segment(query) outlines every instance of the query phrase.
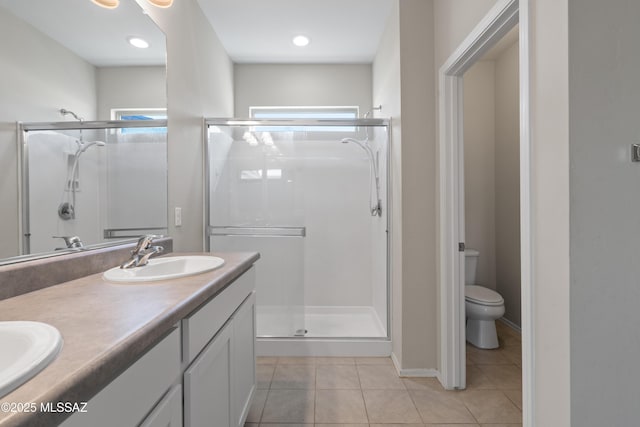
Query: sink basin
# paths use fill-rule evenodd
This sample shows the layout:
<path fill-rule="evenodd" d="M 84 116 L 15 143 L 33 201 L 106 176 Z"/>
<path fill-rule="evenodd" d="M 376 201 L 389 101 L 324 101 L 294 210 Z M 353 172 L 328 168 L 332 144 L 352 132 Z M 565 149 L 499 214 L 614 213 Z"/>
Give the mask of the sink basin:
<path fill-rule="evenodd" d="M 126 282 L 130 283 L 154 281 L 173 279 L 198 274 L 216 269 L 224 264 L 224 259 L 213 256 L 175 256 L 150 259 L 146 266 L 123 269 L 116 267 L 106 271 L 103 275 L 103 279 L 114 282 Z"/>
<path fill-rule="evenodd" d="M 0 372 L 0 397 L 4 396 L 30 379 L 43 369 L 56 358 L 62 347 L 63 341 L 60 332 L 54 327 L 45 323 L 26 321 L 5 321 L 0 323 Z"/>

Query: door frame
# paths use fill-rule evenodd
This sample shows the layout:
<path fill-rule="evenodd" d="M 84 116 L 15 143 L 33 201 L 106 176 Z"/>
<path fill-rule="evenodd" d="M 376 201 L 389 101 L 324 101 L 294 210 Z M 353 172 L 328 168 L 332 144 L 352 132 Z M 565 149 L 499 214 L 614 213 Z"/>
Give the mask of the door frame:
<path fill-rule="evenodd" d="M 439 157 L 438 190 L 439 194 L 438 245 L 439 256 L 438 269 L 440 321 L 440 381 L 446 389 L 466 388 L 465 344 L 464 253 L 459 251 L 459 243 L 464 241 L 464 162 L 463 139 L 463 75 L 477 60 L 512 28 L 519 23 L 520 165 L 521 296 L 522 324 L 523 426 L 533 426 L 534 389 L 533 360 L 532 237 L 531 157 L 530 110 L 530 0 L 499 0 L 443 65 L 439 71 L 439 130 L 438 141 Z"/>

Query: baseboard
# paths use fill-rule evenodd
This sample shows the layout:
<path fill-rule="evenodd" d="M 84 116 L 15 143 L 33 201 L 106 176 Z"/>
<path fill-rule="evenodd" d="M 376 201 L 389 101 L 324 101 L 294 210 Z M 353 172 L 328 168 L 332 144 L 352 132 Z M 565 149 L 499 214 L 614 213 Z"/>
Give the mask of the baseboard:
<path fill-rule="evenodd" d="M 519 333 L 521 333 L 521 327 L 517 325 L 509 320 L 503 317 L 497 320 L 516 331 Z"/>
<path fill-rule="evenodd" d="M 439 378 L 440 374 L 438 370 L 432 369 L 401 369 L 400 364 L 396 356 L 392 351 L 391 356 L 392 361 L 397 372 L 400 377 L 432 377 Z"/>

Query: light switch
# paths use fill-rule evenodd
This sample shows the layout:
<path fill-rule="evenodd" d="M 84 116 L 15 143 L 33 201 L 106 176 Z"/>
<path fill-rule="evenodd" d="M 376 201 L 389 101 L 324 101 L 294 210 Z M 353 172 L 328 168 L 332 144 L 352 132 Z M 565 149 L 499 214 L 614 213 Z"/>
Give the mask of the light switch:
<path fill-rule="evenodd" d="M 174 216 L 174 222 L 176 227 L 182 226 L 182 216 L 181 207 L 175 207 Z"/>

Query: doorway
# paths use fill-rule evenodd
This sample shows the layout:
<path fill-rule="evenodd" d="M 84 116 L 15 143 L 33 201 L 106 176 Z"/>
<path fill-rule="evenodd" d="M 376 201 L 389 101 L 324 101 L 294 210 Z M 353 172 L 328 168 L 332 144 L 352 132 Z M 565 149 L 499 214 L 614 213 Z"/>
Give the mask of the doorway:
<path fill-rule="evenodd" d="M 533 404 L 532 323 L 531 290 L 531 228 L 529 111 L 529 46 L 528 42 L 529 20 L 529 0 L 502 0 L 495 5 L 439 70 L 439 250 L 440 318 L 441 322 L 440 339 L 441 358 L 440 379 L 446 389 L 466 388 L 465 313 L 465 299 L 464 288 L 465 266 L 464 246 L 465 240 L 463 122 L 463 74 L 506 34 L 519 23 L 519 41 L 520 149 L 520 228 L 522 337 L 523 417 L 524 426 L 532 426 L 531 411 Z"/>

